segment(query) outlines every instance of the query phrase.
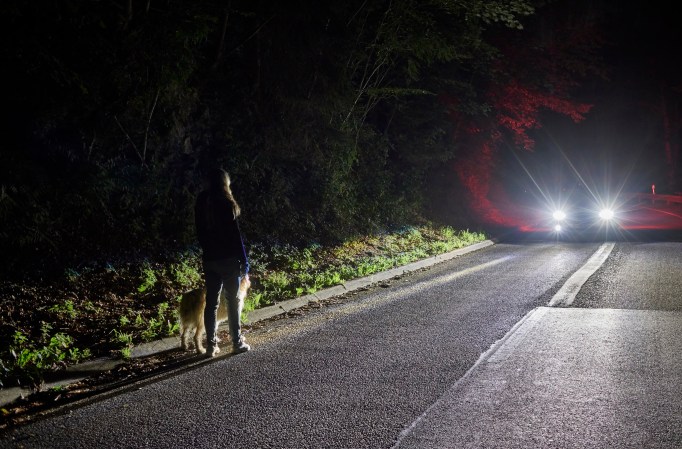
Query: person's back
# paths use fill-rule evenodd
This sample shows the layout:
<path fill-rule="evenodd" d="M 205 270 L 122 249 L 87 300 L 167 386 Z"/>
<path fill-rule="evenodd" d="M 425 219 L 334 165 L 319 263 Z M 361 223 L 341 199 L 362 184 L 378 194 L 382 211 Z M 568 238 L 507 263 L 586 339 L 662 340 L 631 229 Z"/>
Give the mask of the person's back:
<path fill-rule="evenodd" d="M 206 190 L 198 195 L 195 211 L 195 217 L 198 240 L 203 252 L 203 260 L 218 260 L 233 257 L 238 258 L 242 256 L 242 245 L 239 228 L 233 210 L 233 205 L 223 193 Z"/>
<path fill-rule="evenodd" d="M 229 175 L 223 169 L 215 169 L 210 172 L 207 180 L 208 188 L 198 195 L 195 206 L 195 220 L 197 235 L 203 254 L 204 278 L 206 285 L 206 306 L 204 310 L 204 323 L 207 340 L 207 355 L 213 357 L 221 350 L 217 345 L 217 314 L 221 292 L 225 286 L 225 297 L 227 301 L 229 326 L 234 352 L 244 352 L 250 350 L 250 346 L 246 344 L 241 333 L 240 312 L 240 302 L 237 295 L 241 279 L 248 275 L 249 266 L 237 219 L 240 213 L 240 209 L 231 192 Z"/>

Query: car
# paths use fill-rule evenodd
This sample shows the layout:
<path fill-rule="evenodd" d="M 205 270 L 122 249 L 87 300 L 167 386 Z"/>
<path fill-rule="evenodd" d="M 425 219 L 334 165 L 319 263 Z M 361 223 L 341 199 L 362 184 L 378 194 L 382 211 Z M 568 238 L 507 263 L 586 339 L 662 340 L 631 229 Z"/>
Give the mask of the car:
<path fill-rule="evenodd" d="M 551 232 L 558 237 L 578 237 L 599 236 L 607 234 L 613 229 L 618 227 L 618 214 L 613 205 L 599 196 L 594 191 L 581 186 L 568 190 L 563 190 L 551 201 L 550 214 Z"/>

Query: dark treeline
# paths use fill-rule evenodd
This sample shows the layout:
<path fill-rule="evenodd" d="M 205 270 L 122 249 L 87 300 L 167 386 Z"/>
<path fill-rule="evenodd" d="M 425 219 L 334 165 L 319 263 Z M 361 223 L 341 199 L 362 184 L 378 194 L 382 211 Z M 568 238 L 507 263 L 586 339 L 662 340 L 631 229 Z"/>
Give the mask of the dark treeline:
<path fill-rule="evenodd" d="M 466 206 L 462 197 L 443 203 L 444 196 L 468 186 L 462 169 L 482 142 L 508 140 L 519 143 L 526 128 L 538 126 L 528 115 L 545 106 L 572 117 L 587 110 L 566 111 L 568 105 L 555 103 L 567 96 L 570 76 L 586 71 L 587 41 L 579 51 L 553 46 L 552 52 L 573 51 L 573 71 L 558 75 L 565 67 L 543 67 L 551 73 L 537 74 L 552 56 L 548 45 L 537 45 L 538 39 L 555 43 L 564 38 L 549 24 L 527 28 L 539 5 L 529 0 L 441 0 L 261 1 L 85 0 L 2 1 L 5 114 L 0 174 L 0 250 L 14 270 L 74 266 L 83 261 L 109 261 L 125 255 L 153 256 L 187 247 L 194 242 L 192 207 L 203 171 L 215 164 L 225 167 L 233 178 L 233 191 L 245 210 L 242 228 L 253 241 L 327 242 L 428 218 L 446 216 L 438 204 Z M 501 86 L 511 86 L 522 103 L 529 97 L 518 93 L 521 85 L 529 93 L 550 92 L 554 99 L 526 102 L 533 111 L 509 112 L 515 102 Z M 503 119 L 516 114 L 517 122 Z"/>

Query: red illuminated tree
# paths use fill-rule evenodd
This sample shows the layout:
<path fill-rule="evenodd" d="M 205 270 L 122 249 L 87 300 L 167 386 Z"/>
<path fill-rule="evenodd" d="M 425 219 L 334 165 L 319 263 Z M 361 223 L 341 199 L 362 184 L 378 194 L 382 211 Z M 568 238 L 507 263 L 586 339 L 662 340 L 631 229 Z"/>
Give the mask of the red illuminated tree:
<path fill-rule="evenodd" d="M 513 226 L 519 224 L 510 213 L 502 210 L 490 200 L 491 175 L 497 160 L 497 153 L 502 146 L 521 148 L 532 151 L 535 143 L 529 131 L 542 127 L 543 113 L 550 111 L 569 118 L 576 123 L 582 121 L 592 106 L 578 101 L 571 96 L 572 91 L 580 85 L 580 80 L 585 74 L 603 74 L 595 53 L 601 42 L 599 35 L 591 22 L 585 20 L 551 26 L 552 32 L 547 32 L 547 23 L 536 24 L 537 29 L 532 42 L 519 42 L 512 36 L 505 36 L 503 45 L 499 45 L 500 54 L 494 63 L 496 77 L 489 79 L 484 96 L 491 112 L 484 116 L 480 115 L 466 120 L 467 125 L 457 127 L 460 131 L 456 137 L 466 147 L 455 168 L 460 181 L 470 193 L 471 206 L 479 213 L 479 217 L 489 223 Z M 463 114 L 455 113 L 452 118 L 460 123 L 463 119 Z"/>

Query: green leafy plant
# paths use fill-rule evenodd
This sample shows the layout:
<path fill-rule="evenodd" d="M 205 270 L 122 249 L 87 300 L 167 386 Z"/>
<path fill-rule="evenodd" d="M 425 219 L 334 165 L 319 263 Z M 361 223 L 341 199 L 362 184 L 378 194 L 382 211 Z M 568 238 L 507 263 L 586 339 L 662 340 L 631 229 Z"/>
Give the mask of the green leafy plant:
<path fill-rule="evenodd" d="M 194 286 L 201 280 L 201 274 L 197 268 L 198 264 L 195 256 L 193 257 L 187 254 L 183 254 L 177 263 L 170 263 L 169 270 L 172 280 L 177 283 L 182 287 L 187 288 Z"/>
<path fill-rule="evenodd" d="M 150 262 L 145 262 L 142 267 L 141 272 L 141 284 L 137 287 L 138 292 L 143 293 L 148 291 L 153 288 L 156 284 L 158 280 L 155 272 L 151 266 Z"/>
<path fill-rule="evenodd" d="M 244 301 L 244 306 L 242 312 L 242 320 L 246 320 L 249 312 L 255 310 L 261 306 L 261 301 L 263 296 L 263 292 L 250 292 L 247 296 Z"/>
<path fill-rule="evenodd" d="M 258 282 L 246 302 L 245 311 L 250 311 L 257 307 L 273 303 L 283 299 L 313 293 L 321 289 L 340 284 L 348 280 L 370 275 L 419 260 L 431 256 L 444 253 L 485 239 L 483 233 L 473 233 L 468 231 L 456 232 L 451 227 L 439 227 L 428 224 L 417 227 L 407 226 L 394 233 L 364 237 L 360 239 L 347 241 L 333 248 L 324 248 L 318 245 L 313 245 L 300 249 L 290 245 L 275 246 L 265 255 L 257 255 L 255 264 L 261 273 Z M 265 252 L 264 248 L 257 249 Z"/>
<path fill-rule="evenodd" d="M 455 232 L 453 228 L 448 226 L 445 226 L 441 228 L 440 233 L 442 237 L 446 240 L 450 240 L 455 236 Z"/>
<path fill-rule="evenodd" d="M 67 359 L 71 361 L 79 362 L 83 360 L 89 359 L 92 355 L 92 354 L 89 348 L 82 349 L 75 347 L 71 347 L 67 349 Z"/>
<path fill-rule="evenodd" d="M 36 385 L 42 383 L 44 373 L 66 363 L 77 363 L 90 356 L 90 350 L 82 350 L 72 347 L 73 338 L 63 333 L 50 334 L 52 327 L 46 323 L 41 323 L 41 329 L 42 335 L 40 340 L 36 342 L 30 340 L 22 331 L 15 331 L 9 350 L 11 356 L 9 363 L 3 362 L 2 367 L 6 378 L 13 378 Z"/>
<path fill-rule="evenodd" d="M 176 309 L 171 307 L 168 302 L 162 302 L 157 305 L 156 315 L 146 319 L 141 313 L 137 313 L 132 325 L 128 316 L 123 316 L 119 317 L 119 323 L 123 327 L 131 327 L 132 334 L 127 333 L 125 342 L 128 342 L 128 334 L 130 337 L 130 342 L 132 343 L 133 334 L 138 336 L 141 341 L 150 341 L 162 336 L 171 336 L 177 334 L 179 330 L 179 322 Z M 118 336 L 123 335 L 118 332 Z"/>
<path fill-rule="evenodd" d="M 74 319 L 79 315 L 75 308 L 74 304 L 72 300 L 66 300 L 61 303 L 48 308 L 48 311 L 59 315 L 67 318 Z"/>
<path fill-rule="evenodd" d="M 140 327 L 144 325 L 144 319 L 140 313 L 138 313 L 135 318 L 134 324 L 136 327 Z"/>
<path fill-rule="evenodd" d="M 172 336 L 178 334 L 180 327 L 178 320 L 170 321 L 172 320 L 166 320 L 166 333 L 165 331 L 166 336 Z"/>
<path fill-rule="evenodd" d="M 97 306 L 91 301 L 86 301 L 83 306 L 85 311 L 90 312 L 96 314 L 96 315 L 101 313 L 102 311 L 102 307 L 98 306 Z"/>
<path fill-rule="evenodd" d="M 169 305 L 167 302 L 163 302 L 157 305 L 157 317 L 162 320 L 169 309 Z"/>
<path fill-rule="evenodd" d="M 164 322 L 153 317 L 147 321 L 147 326 L 141 333 L 141 337 L 143 341 L 150 341 L 156 338 L 159 334 L 161 328 Z"/>
<path fill-rule="evenodd" d="M 275 271 L 268 274 L 268 276 L 264 277 L 262 281 L 263 289 L 268 292 L 272 292 L 274 294 L 280 294 L 286 291 L 290 284 L 290 279 L 286 272 L 280 271 Z"/>
<path fill-rule="evenodd" d="M 122 359 L 126 359 L 130 358 L 131 351 L 133 346 L 133 335 L 130 333 L 124 332 L 114 329 L 113 332 L 115 340 L 118 344 L 119 348 L 118 351 Z"/>
<path fill-rule="evenodd" d="M 124 347 L 119 350 L 119 353 L 122 359 L 128 359 L 132 356 L 131 355 L 132 348 L 128 347 Z"/>
<path fill-rule="evenodd" d="M 122 345 L 130 347 L 133 343 L 133 339 L 132 334 L 128 333 L 125 333 L 118 330 L 114 329 L 113 333 L 114 333 L 116 341 L 117 341 Z"/>

